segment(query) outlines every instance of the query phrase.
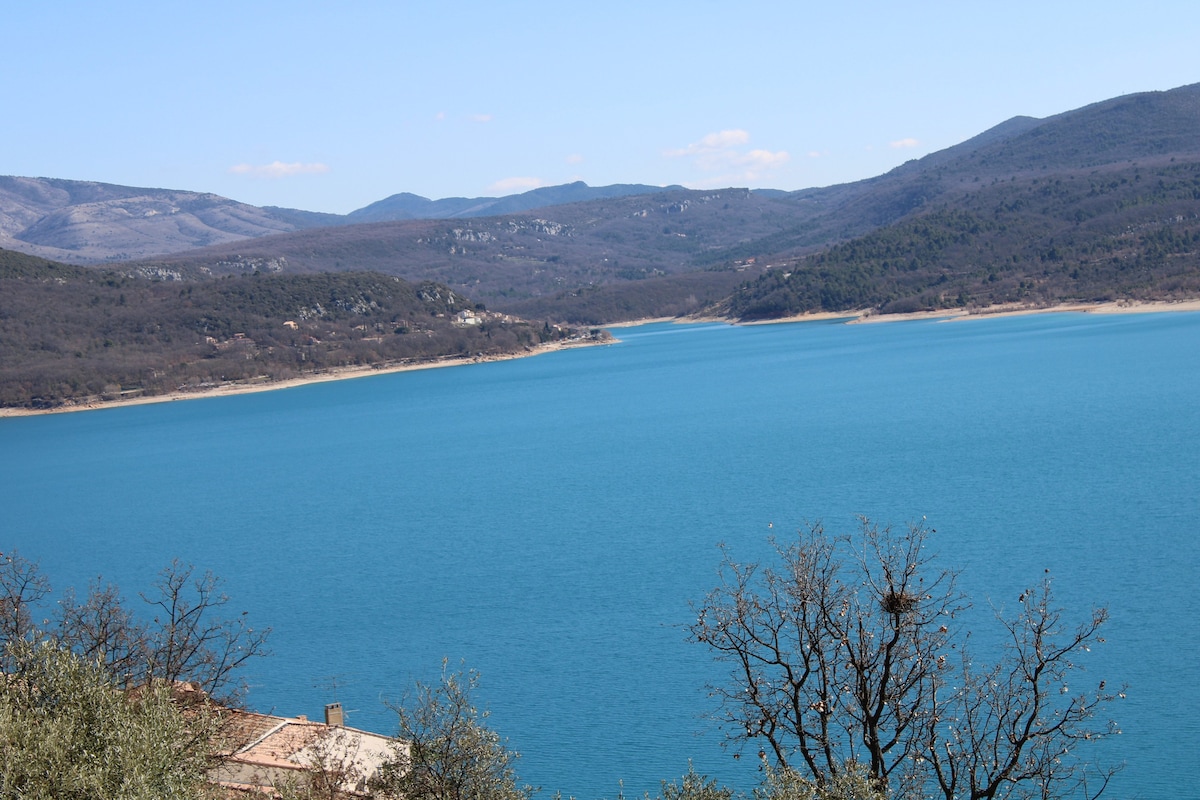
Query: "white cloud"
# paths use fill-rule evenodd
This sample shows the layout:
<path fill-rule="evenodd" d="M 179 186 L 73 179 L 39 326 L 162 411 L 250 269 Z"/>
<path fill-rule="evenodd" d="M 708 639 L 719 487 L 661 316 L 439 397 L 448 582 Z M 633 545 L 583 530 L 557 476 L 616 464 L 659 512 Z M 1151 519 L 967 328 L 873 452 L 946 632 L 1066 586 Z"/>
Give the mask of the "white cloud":
<path fill-rule="evenodd" d="M 758 181 L 765 173 L 781 167 L 790 160 L 790 155 L 785 151 L 774 152 L 763 149 L 743 149 L 751 137 L 747 131 L 740 129 L 731 129 L 708 134 L 699 140 L 684 147 L 665 151 L 664 155 L 670 158 L 691 158 L 697 168 L 708 174 L 702 182 L 706 185 L 727 185 L 734 183 Z"/>
<path fill-rule="evenodd" d="M 913 148 L 918 147 L 920 143 L 917 139 L 909 137 L 888 143 L 890 148 L 896 149 Z"/>
<path fill-rule="evenodd" d="M 737 161 L 740 165 L 759 170 L 774 169 L 788 162 L 791 158 L 786 151 L 772 152 L 761 149 L 755 149 L 740 157 Z"/>
<path fill-rule="evenodd" d="M 233 174 L 248 175 L 253 177 L 270 178 L 275 179 L 304 174 L 321 174 L 330 172 L 330 167 L 322 163 L 302 163 L 298 162 L 286 163 L 275 161 L 270 164 L 262 165 L 240 164 L 230 167 L 228 171 Z"/>
<path fill-rule="evenodd" d="M 579 154 L 571 154 L 566 157 L 565 161 L 569 164 L 576 164 L 581 163 L 585 160 L 583 156 Z"/>
<path fill-rule="evenodd" d="M 668 157 L 702 156 L 726 151 L 735 146 L 749 141 L 750 135 L 746 130 L 734 129 L 707 134 L 699 140 L 683 148 L 665 151 Z"/>
<path fill-rule="evenodd" d="M 438 111 L 434 116 L 435 121 L 443 121 L 446 117 L 446 113 L 443 111 Z"/>
<path fill-rule="evenodd" d="M 490 114 L 475 114 L 471 116 L 471 121 L 478 123 L 487 123 L 493 121 L 493 116 Z"/>
<path fill-rule="evenodd" d="M 489 191 L 507 193 L 519 192 L 539 188 L 547 184 L 541 179 L 534 177 L 510 177 L 495 182 L 488 187 Z"/>

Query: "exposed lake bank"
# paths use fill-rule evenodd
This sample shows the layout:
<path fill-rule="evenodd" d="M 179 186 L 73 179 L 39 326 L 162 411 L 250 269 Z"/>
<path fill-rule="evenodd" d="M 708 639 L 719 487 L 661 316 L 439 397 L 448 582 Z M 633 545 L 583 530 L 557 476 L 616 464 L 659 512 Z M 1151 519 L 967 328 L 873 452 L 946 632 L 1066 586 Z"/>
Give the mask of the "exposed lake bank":
<path fill-rule="evenodd" d="M 1007 304 L 965 309 L 949 309 L 893 314 L 882 314 L 872 309 L 842 312 L 820 312 L 795 315 L 783 318 L 750 322 L 740 324 L 754 325 L 827 320 L 845 320 L 848 324 L 867 323 L 896 322 L 927 319 L 944 320 L 956 320 L 1003 317 L 1070 312 L 1076 313 L 1119 314 L 1168 312 L 1200 312 L 1200 299 L 1183 301 L 1133 301 L 1127 300 L 1091 303 L 1067 303 L 1048 306 L 1029 306 L 1021 304 Z M 728 321 L 714 319 L 698 321 Z"/>
<path fill-rule="evenodd" d="M 72 412 L 270 391 L 317 383 L 408 371 L 458 366 L 528 357 L 569 348 L 614 343 L 615 339 L 599 340 L 578 339 L 543 344 L 523 352 L 483 357 L 449 357 L 436 360 L 367 366 L 340 367 L 278 381 L 265 380 L 230 382 L 219 385 L 150 396 L 137 396 L 108 400 L 95 397 L 46 409 L 0 407 L 0 418 Z M 969 309 L 950 309 L 899 314 L 881 314 L 873 310 L 807 313 L 778 319 L 739 323 L 720 318 L 654 318 L 629 321 L 603 326 L 607 330 L 661 322 L 692 323 L 717 322 L 729 324 L 762 325 L 802 322 L 842 320 L 849 324 L 934 320 L 951 321 L 1058 313 L 1121 314 L 1174 312 L 1200 312 L 1200 299 L 1182 301 L 1118 301 L 1098 303 L 1076 303 L 1039 307 L 1011 304 Z"/>
<path fill-rule="evenodd" d="M 109 400 L 93 397 L 77 402 L 71 402 L 47 409 L 0 407 L 0 417 L 18 417 L 83 411 L 245 394 L 291 388 L 305 385 L 394 373 L 509 360 L 539 355 L 571 348 L 610 344 L 613 340 L 574 339 L 545 343 L 521 352 L 500 355 L 447 357 L 435 360 L 360 366 L 338 367 L 283 380 L 273 381 L 266 379 L 223 383 L 219 385 L 147 396 L 143 395 Z"/>

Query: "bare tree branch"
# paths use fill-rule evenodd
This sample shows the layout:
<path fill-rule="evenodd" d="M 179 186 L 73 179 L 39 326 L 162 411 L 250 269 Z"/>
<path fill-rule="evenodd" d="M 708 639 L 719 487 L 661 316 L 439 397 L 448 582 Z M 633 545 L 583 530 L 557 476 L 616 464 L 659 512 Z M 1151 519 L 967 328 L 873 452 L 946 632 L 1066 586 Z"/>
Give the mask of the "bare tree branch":
<path fill-rule="evenodd" d="M 32 619 L 32 610 L 51 590 L 49 580 L 41 574 L 38 565 L 23 558 L 15 550 L 7 553 L 0 553 L 0 648 L 6 644 L 28 638 L 35 630 Z"/>
<path fill-rule="evenodd" d="M 236 703 L 244 694 L 246 686 L 235 681 L 235 673 L 248 659 L 265 654 L 270 628 L 256 630 L 248 625 L 246 611 L 232 618 L 218 616 L 230 600 L 221 590 L 221 581 L 209 571 L 197 575 L 194 566 L 175 560 L 162 571 L 152 593 L 140 595 L 155 611 L 147 639 L 148 673 L 158 680 L 196 682 L 206 693 L 227 703 Z"/>
<path fill-rule="evenodd" d="M 862 521 L 855 535 L 830 538 L 819 524 L 808 527 L 786 546 L 775 541 L 776 559 L 771 565 L 740 564 L 723 547 L 719 586 L 697 605 L 691 636 L 731 666 L 728 682 L 709 687 L 720 706 L 719 718 L 733 747 L 763 741 L 777 769 L 807 773 L 818 787 L 827 786 L 848 769 L 864 768 L 879 790 L 894 797 L 923 796 L 931 792 L 951 798 L 1096 796 L 1108 783 L 1114 770 L 1097 770 L 1076 754 L 1077 745 L 1107 735 L 1116 729 L 1092 721 L 1116 695 L 1105 690 L 1070 696 L 1066 679 L 1078 669 L 1074 659 L 1096 641 L 1108 614 L 1101 608 L 1071 631 L 1053 604 L 1049 580 L 1022 595 L 1022 611 L 1012 619 L 999 618 L 1008 643 L 994 666 L 975 666 L 966 648 L 969 635 L 956 622 L 969 603 L 956 587 L 957 572 L 938 567 L 927 545 L 934 530 L 919 524 L 898 532 Z"/>

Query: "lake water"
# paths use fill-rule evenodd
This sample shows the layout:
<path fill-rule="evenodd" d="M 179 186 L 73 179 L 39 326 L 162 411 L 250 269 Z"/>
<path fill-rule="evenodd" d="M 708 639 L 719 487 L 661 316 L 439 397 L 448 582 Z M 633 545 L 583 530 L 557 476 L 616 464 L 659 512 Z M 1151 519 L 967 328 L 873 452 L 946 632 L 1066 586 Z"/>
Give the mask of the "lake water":
<path fill-rule="evenodd" d="M 103 574 L 132 597 L 177 556 L 222 575 L 238 610 L 273 628 L 273 656 L 250 667 L 255 708 L 318 717 L 325 702 L 342 701 L 352 725 L 392 733 L 395 722 L 380 700 L 397 697 L 412 678 L 435 679 L 444 657 L 480 670 L 491 723 L 523 754 L 519 771 L 526 781 L 584 799 L 637 795 L 685 772 L 688 765 L 748 791 L 755 780 L 750 758 L 734 762 L 702 715 L 710 707 L 703 685 L 721 674 L 703 649 L 685 641 L 690 605 L 714 584 L 720 541 L 748 559 L 765 553 L 766 538 L 820 518 L 833 530 L 851 529 L 858 513 L 898 524 L 927 516 L 944 565 L 959 567 L 979 607 L 1007 605 L 1051 567 L 1061 603 L 1082 616 L 1093 603 L 1110 607 L 1109 643 L 1089 656 L 1087 678 L 1129 683 L 1128 698 L 1112 710 L 1125 732 L 1106 751 L 1127 763 L 1112 796 L 1186 796 L 1200 787 L 1200 650 L 1196 606 L 1200 560 L 1200 313 L 1105 316 L 1060 314 L 944 323 L 641 326 L 617 331 L 621 343 L 498 363 L 388 375 L 251 395 L 0 421 L 0 546 L 39 561 L 58 589 Z"/>

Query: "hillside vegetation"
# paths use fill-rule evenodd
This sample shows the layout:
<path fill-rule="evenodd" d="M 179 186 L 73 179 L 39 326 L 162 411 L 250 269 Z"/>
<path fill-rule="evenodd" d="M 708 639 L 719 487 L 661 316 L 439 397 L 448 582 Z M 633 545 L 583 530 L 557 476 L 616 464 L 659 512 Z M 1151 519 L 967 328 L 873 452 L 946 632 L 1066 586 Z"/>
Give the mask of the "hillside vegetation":
<path fill-rule="evenodd" d="M 49 408 L 64 404 L 202 389 L 233 382 L 279 381 L 342 366 L 377 365 L 520 353 L 540 343 L 564 338 L 572 332 L 487 312 L 441 284 L 411 284 L 396 277 L 362 272 L 313 275 L 245 275 L 188 283 L 144 279 L 111 271 L 68 266 L 0 249 L 0 406 Z M 472 319 L 458 321 L 461 311 Z"/>
<path fill-rule="evenodd" d="M 1130 299 L 1180 299 L 1200 296 L 1200 162 L 1119 166 L 1000 181 L 951 203 L 941 203 L 909 219 L 798 260 L 785 269 L 774 270 L 740 288 L 729 298 L 711 306 L 709 312 L 746 320 L 769 319 L 806 312 L 875 309 L 887 313 L 1011 303 L 1038 305 Z"/>
<path fill-rule="evenodd" d="M 705 192 L 675 190 L 562 205 L 514 215 L 462 220 L 418 220 L 315 229 L 231 244 L 120 266 L 139 273 L 193 278 L 267 270 L 289 273 L 368 270 L 394 274 L 413 281 L 434 280 L 498 309 L 523 314 L 534 308 L 555 308 L 555 317 L 568 322 L 595 320 L 599 315 L 585 309 L 581 314 L 559 313 L 559 305 L 545 300 L 560 298 L 563 313 L 578 305 L 578 294 L 602 285 L 628 287 L 628 305 L 636 310 L 635 316 L 664 315 L 658 303 L 647 305 L 643 298 L 660 279 L 699 272 L 728 271 L 717 297 L 710 297 L 711 276 L 675 282 L 665 302 L 679 313 L 685 311 L 688 296 L 711 300 L 728 293 L 741 279 L 734 273 L 747 267 L 741 255 L 748 243 L 774 235 L 792 212 L 786 205 L 744 189 Z"/>

